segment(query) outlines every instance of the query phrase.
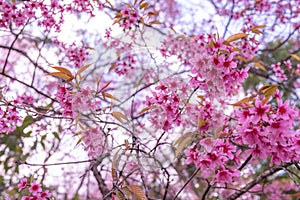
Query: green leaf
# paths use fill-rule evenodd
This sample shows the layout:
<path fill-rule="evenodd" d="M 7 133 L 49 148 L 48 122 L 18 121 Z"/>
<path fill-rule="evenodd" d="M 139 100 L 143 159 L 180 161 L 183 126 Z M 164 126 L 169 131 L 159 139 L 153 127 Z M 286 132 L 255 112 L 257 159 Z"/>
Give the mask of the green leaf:
<path fill-rule="evenodd" d="M 31 146 L 31 150 L 35 150 L 37 146 L 38 141 L 36 139 L 32 147 Z"/>
<path fill-rule="evenodd" d="M 57 132 L 54 132 L 52 133 L 56 139 L 61 140 Z"/>
<path fill-rule="evenodd" d="M 41 137 L 41 141 L 45 140 L 47 136 L 47 134 L 46 134 Z"/>

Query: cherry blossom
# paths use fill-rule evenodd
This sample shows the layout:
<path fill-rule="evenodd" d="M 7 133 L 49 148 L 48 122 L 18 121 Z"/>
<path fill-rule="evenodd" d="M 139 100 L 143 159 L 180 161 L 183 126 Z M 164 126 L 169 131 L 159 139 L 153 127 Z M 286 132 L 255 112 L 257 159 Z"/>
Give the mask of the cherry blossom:
<path fill-rule="evenodd" d="M 22 178 L 20 183 L 18 184 L 19 192 L 26 187 L 27 187 L 27 178 Z"/>
<path fill-rule="evenodd" d="M 36 196 L 38 193 L 42 192 L 41 184 L 38 184 L 34 182 L 33 181 L 30 185 L 29 190 L 32 194 L 32 195 Z"/>

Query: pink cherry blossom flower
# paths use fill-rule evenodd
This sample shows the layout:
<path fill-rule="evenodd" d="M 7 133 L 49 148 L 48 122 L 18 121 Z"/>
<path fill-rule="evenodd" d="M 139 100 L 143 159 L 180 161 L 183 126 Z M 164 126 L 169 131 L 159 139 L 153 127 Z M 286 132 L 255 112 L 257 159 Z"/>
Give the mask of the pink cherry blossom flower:
<path fill-rule="evenodd" d="M 278 106 L 277 107 L 277 111 L 279 115 L 282 119 L 289 119 L 289 113 L 291 113 L 291 110 L 288 109 L 289 104 L 289 100 L 287 100 L 283 103 L 282 104 L 282 99 L 277 99 Z"/>
<path fill-rule="evenodd" d="M 32 200 L 40 200 L 38 196 L 33 196 L 29 199 Z"/>
<path fill-rule="evenodd" d="M 277 89 L 274 94 L 273 93 L 274 98 L 279 99 L 281 99 L 283 95 L 278 89 Z"/>
<path fill-rule="evenodd" d="M 234 170 L 223 169 L 219 169 L 217 173 L 215 178 L 211 183 L 211 184 L 218 183 L 232 183 L 234 178 L 239 176 L 239 174 L 240 174 L 238 170 L 232 171 Z"/>
<path fill-rule="evenodd" d="M 198 167 L 200 167 L 202 171 L 204 171 L 210 168 L 211 164 L 211 161 L 208 159 L 201 159 L 196 162 L 196 167 L 200 168 Z"/>
<path fill-rule="evenodd" d="M 207 152 L 209 153 L 213 150 L 215 142 L 212 138 L 205 138 L 201 140 L 199 144 L 204 147 Z"/>
<path fill-rule="evenodd" d="M 255 108 L 251 108 L 250 110 L 251 114 L 255 114 L 254 115 L 252 119 L 253 123 L 256 123 L 260 121 L 261 119 L 265 121 L 268 121 L 268 118 L 267 113 L 270 109 L 271 106 L 269 105 L 263 105 L 261 100 L 257 99 L 256 98 L 255 104 Z"/>
<path fill-rule="evenodd" d="M 103 151 L 103 145 L 102 132 L 99 130 L 101 130 L 99 126 L 97 126 L 97 127 L 85 130 L 84 132 L 83 130 L 84 142 L 85 146 L 84 150 L 87 151 L 88 151 L 88 155 L 91 157 L 96 157 L 100 155 Z"/>
<path fill-rule="evenodd" d="M 29 196 L 22 196 L 21 200 L 31 200 L 31 197 Z"/>
<path fill-rule="evenodd" d="M 186 153 L 187 158 L 186 163 L 188 164 L 192 163 L 196 163 L 199 159 L 199 153 L 195 148 L 191 148 L 189 149 L 184 151 L 185 155 Z"/>
<path fill-rule="evenodd" d="M 250 127 L 246 129 L 245 129 L 243 133 L 242 139 L 244 144 L 248 144 L 250 145 L 255 144 L 260 142 L 259 137 L 259 130 L 256 128 L 255 127 L 251 128 Z"/>
<path fill-rule="evenodd" d="M 262 148 L 257 146 L 257 147 L 246 152 L 251 152 L 251 155 L 254 157 L 252 158 L 257 158 L 266 159 L 269 154 L 270 153 L 269 148 Z"/>
<path fill-rule="evenodd" d="M 130 15 L 130 10 L 126 7 L 125 7 L 121 10 L 121 14 L 124 16 L 122 17 L 129 17 Z"/>
<path fill-rule="evenodd" d="M 46 200 L 46 199 L 51 197 L 51 192 L 50 194 L 49 190 L 48 190 L 41 192 L 39 195 L 39 199 L 42 200 Z"/>
<path fill-rule="evenodd" d="M 283 61 L 283 62 L 286 66 L 287 67 L 290 69 L 292 68 L 292 64 L 290 60 L 286 60 L 288 61 Z"/>
<path fill-rule="evenodd" d="M 27 178 L 22 178 L 19 184 L 18 185 L 19 191 L 18 189 L 19 192 L 27 186 Z"/>
<path fill-rule="evenodd" d="M 32 195 L 36 196 L 38 193 L 42 192 L 41 184 L 38 184 L 34 182 L 33 181 L 30 185 L 29 191 L 33 194 Z"/>

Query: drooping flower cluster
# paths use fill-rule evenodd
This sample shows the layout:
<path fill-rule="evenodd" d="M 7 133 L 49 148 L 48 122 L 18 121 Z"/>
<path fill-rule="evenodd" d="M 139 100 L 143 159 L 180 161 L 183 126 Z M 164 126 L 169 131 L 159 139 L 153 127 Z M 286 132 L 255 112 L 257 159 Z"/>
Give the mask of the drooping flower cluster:
<path fill-rule="evenodd" d="M 185 151 L 187 158 L 187 164 L 191 163 L 195 164 L 197 168 L 201 168 L 201 173 L 202 177 L 206 178 L 210 178 L 211 184 L 218 183 L 224 184 L 225 183 L 231 183 L 239 176 L 240 172 L 237 168 L 239 161 L 237 158 L 240 153 L 234 145 L 230 143 L 228 139 L 215 139 L 208 137 L 200 140 L 199 144 L 200 144 L 201 148 L 197 150 L 197 145 Z M 232 163 L 229 166 L 228 163 Z"/>
<path fill-rule="evenodd" d="M 207 93 L 205 94 L 213 98 L 219 98 L 226 94 L 231 95 L 238 90 L 242 81 L 248 76 L 247 74 L 248 68 L 241 69 L 237 69 L 237 61 L 234 59 L 235 53 L 232 46 L 224 44 L 223 38 L 217 39 L 212 35 L 208 35 L 206 38 L 204 35 L 200 35 L 194 38 L 189 38 L 184 36 L 175 38 L 170 36 L 168 39 L 163 42 L 162 55 L 166 57 L 175 56 L 181 61 L 183 65 L 189 67 L 192 74 L 191 77 L 190 82 L 194 88 L 199 88 Z"/>
<path fill-rule="evenodd" d="M 158 128 L 162 128 L 164 131 L 168 131 L 176 125 L 179 126 L 181 123 L 180 107 L 184 105 L 183 99 L 187 98 L 188 92 L 188 86 L 185 82 L 178 78 L 169 78 L 161 81 L 159 86 L 155 88 L 158 92 L 152 92 L 152 97 L 146 96 L 146 103 L 147 107 L 151 108 L 151 116 L 150 120 L 154 126 Z"/>
<path fill-rule="evenodd" d="M 66 86 L 60 86 L 58 89 L 57 94 L 56 92 L 56 97 L 60 105 L 63 110 L 62 116 L 64 117 L 73 116 L 72 103 L 72 97 L 70 89 L 65 87 Z"/>
<path fill-rule="evenodd" d="M 227 120 L 223 113 L 223 110 L 217 109 L 217 105 L 215 105 L 211 102 L 207 100 L 203 100 L 199 102 L 199 105 L 195 104 L 188 104 L 182 113 L 183 123 L 185 127 L 189 127 L 193 125 L 197 127 L 200 134 L 208 135 L 206 134 L 211 133 L 217 134 L 221 129 L 222 131 L 222 126 L 225 126 Z"/>
<path fill-rule="evenodd" d="M 24 196 L 24 194 L 21 199 L 22 200 L 46 200 L 50 198 L 51 196 L 49 190 L 47 190 L 43 191 L 41 184 L 37 184 L 36 182 L 31 182 L 29 185 L 27 178 L 22 178 L 20 181 L 20 183 L 18 185 L 19 192 L 28 188 L 28 195 Z"/>
<path fill-rule="evenodd" d="M 284 71 L 281 67 L 281 63 L 279 62 L 275 64 L 270 65 L 272 66 L 271 67 L 275 73 L 276 77 L 281 81 L 286 81 L 287 79 L 286 74 L 285 76 Z"/>
<path fill-rule="evenodd" d="M 88 152 L 88 156 L 94 158 L 98 156 L 102 153 L 103 153 L 103 142 L 101 128 L 100 126 L 96 126 L 98 127 L 88 129 L 83 131 L 82 134 L 82 135 L 84 138 L 83 143 L 84 141 L 84 150 Z"/>
<path fill-rule="evenodd" d="M 99 109 L 100 102 L 95 100 L 95 99 L 89 87 L 85 88 L 81 88 L 80 91 L 71 91 L 70 88 L 66 88 L 65 86 L 60 86 L 56 94 L 56 97 L 60 105 L 63 110 L 63 114 L 61 114 L 65 117 L 70 116 L 74 118 L 79 114 L 77 113 L 85 113 L 88 111 L 95 111 L 98 107 Z"/>
<path fill-rule="evenodd" d="M 239 180 L 241 162 L 251 155 L 252 160 L 261 159 L 265 161 L 271 157 L 270 165 L 279 165 L 283 163 L 288 163 L 300 160 L 300 134 L 299 129 L 294 129 L 299 121 L 299 111 L 295 106 L 291 106 L 289 100 L 283 101 L 281 93 L 277 90 L 273 95 L 276 102 L 270 105 L 266 103 L 266 101 L 254 96 L 255 100 L 254 105 L 246 104 L 233 116 L 237 122 L 237 126 L 230 124 L 228 120 L 221 122 L 223 128 L 219 129 L 219 133 L 215 134 L 216 130 L 208 129 L 212 118 L 200 118 L 201 126 L 199 132 L 203 131 L 206 133 L 215 133 L 210 136 L 209 134 L 204 135 L 200 133 L 200 140 L 194 146 L 184 151 L 187 157 L 186 164 L 194 163 L 197 168 L 201 168 L 201 176 L 210 180 L 212 184 L 217 184 L 232 183 Z M 208 112 L 210 104 L 206 104 L 209 106 L 204 106 Z M 205 117 L 205 109 L 200 112 Z M 196 110 L 194 106 L 192 110 Z M 196 115 L 192 112 L 192 116 Z M 242 151 L 245 147 L 246 151 Z M 211 124 L 216 124 L 216 121 Z"/>
<path fill-rule="evenodd" d="M 135 67 L 136 62 L 135 55 L 129 54 L 127 55 L 123 58 L 122 59 L 119 57 L 116 62 L 116 66 L 115 71 L 118 75 L 124 75 L 128 73 L 128 72 L 133 70 Z"/>
<path fill-rule="evenodd" d="M 138 14 L 137 10 L 133 9 L 130 9 L 126 7 L 123 7 L 123 8 L 120 13 L 121 13 L 120 23 L 119 23 L 121 27 L 123 27 L 125 29 L 131 29 L 135 27 L 137 25 L 140 18 L 139 14 Z"/>
<path fill-rule="evenodd" d="M 5 108 L 4 107 L 0 107 L 0 127 L 1 133 L 9 133 L 13 132 L 16 128 L 17 123 L 21 121 L 21 116 L 20 118 L 18 110 L 14 107 L 11 107 L 9 106 Z"/>
<path fill-rule="evenodd" d="M 107 48 L 116 50 L 115 51 L 116 57 L 111 58 L 115 60 L 111 66 L 110 71 L 112 70 L 118 74 L 119 75 L 127 75 L 134 69 L 135 69 L 137 62 L 136 58 L 136 54 L 133 50 L 133 45 L 131 42 L 127 42 L 125 39 L 119 38 L 115 38 L 110 36 L 110 32 L 108 29 L 107 34 L 109 34 L 106 39 L 108 39 L 106 43 L 104 44 Z"/>
<path fill-rule="evenodd" d="M 52 42 L 59 47 L 60 47 L 58 53 L 64 55 L 65 58 L 66 56 L 66 62 L 72 67 L 78 68 L 82 67 L 87 64 L 88 63 L 86 63 L 88 59 L 90 54 L 89 49 L 91 49 L 92 48 L 84 45 L 78 46 L 75 42 L 70 45 L 60 41 L 56 39 Z"/>
<path fill-rule="evenodd" d="M 25 25 L 28 22 L 37 20 L 37 25 L 45 28 L 45 32 L 49 32 L 53 27 L 56 32 L 59 32 L 61 26 L 64 21 L 63 15 L 64 17 L 65 12 L 78 13 L 83 12 L 87 12 L 94 16 L 93 13 L 96 7 L 99 11 L 103 9 L 103 4 L 99 1 L 95 1 L 91 2 L 87 0 L 76 0 L 71 2 L 73 3 L 64 4 L 60 1 L 56 0 L 52 0 L 49 2 L 42 2 L 34 1 L 26 2 L 28 1 L 20 2 L 0 0 L 0 5 L 1 14 L 0 23 L 0 27 L 8 28 L 9 24 L 12 23 L 16 25 L 17 27 Z"/>
<path fill-rule="evenodd" d="M 299 130 L 294 130 L 295 123 L 299 118 L 299 111 L 293 106 L 291 106 L 289 100 L 283 101 L 280 95 L 276 98 L 277 104 L 273 107 L 264 103 L 258 98 L 256 99 L 254 107 L 245 107 L 235 115 L 240 124 L 238 124 L 235 141 L 243 145 L 247 145 L 254 159 L 255 158 L 267 159 L 267 157 L 271 156 L 271 165 L 275 164 L 278 165 L 282 162 L 292 162 L 300 159 L 299 148 L 299 138 L 300 140 Z"/>
<path fill-rule="evenodd" d="M 72 101 L 73 117 L 76 117 L 77 113 L 84 113 L 87 111 L 96 111 L 97 108 L 99 108 L 100 102 L 95 100 L 95 97 L 94 97 L 92 92 L 89 87 L 85 88 L 81 88 L 80 91 L 74 92 L 73 96 L 72 97 Z"/>
<path fill-rule="evenodd" d="M 76 68 L 80 68 L 80 67 L 84 66 L 84 65 L 88 58 L 89 54 L 89 53 L 86 48 L 82 47 L 77 47 L 75 46 L 77 45 L 73 44 L 68 47 L 65 47 L 66 55 L 69 61 L 67 62 L 72 63 L 73 63 Z"/>

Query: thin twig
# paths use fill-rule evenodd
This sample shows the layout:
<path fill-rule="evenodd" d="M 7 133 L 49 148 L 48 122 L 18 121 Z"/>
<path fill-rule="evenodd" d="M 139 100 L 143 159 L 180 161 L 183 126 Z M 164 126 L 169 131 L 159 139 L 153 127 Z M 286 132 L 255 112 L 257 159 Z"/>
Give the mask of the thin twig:
<path fill-rule="evenodd" d="M 173 200 L 177 199 L 177 198 L 184 189 L 192 180 L 200 170 L 202 168 L 198 168 L 197 171 L 196 169 L 192 175 L 183 186 L 177 193 Z"/>

